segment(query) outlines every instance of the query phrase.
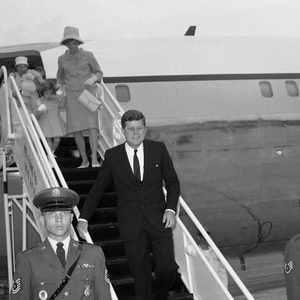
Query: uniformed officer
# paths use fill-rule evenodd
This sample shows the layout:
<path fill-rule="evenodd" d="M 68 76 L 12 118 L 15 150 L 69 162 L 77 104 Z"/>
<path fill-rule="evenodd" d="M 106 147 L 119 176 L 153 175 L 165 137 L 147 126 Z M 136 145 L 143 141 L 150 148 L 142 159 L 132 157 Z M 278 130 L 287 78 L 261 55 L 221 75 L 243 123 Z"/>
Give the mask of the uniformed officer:
<path fill-rule="evenodd" d="M 110 284 L 105 262 L 105 258 L 102 249 L 95 245 L 80 242 L 73 240 L 70 236 L 71 223 L 73 218 L 72 210 L 79 200 L 78 194 L 69 189 L 58 187 L 43 190 L 35 196 L 33 202 L 36 207 L 40 209 L 42 214 L 40 218 L 41 223 L 45 226 L 47 233 L 47 238 L 40 245 L 18 254 L 13 286 L 11 290 L 12 299 L 32 300 L 39 299 L 43 300 L 48 299 L 90 299 L 107 300 L 111 299 L 110 290 Z"/>
<path fill-rule="evenodd" d="M 300 233 L 288 241 L 285 247 L 284 256 L 284 271 L 286 283 L 286 291 L 288 300 L 300 300 Z"/>

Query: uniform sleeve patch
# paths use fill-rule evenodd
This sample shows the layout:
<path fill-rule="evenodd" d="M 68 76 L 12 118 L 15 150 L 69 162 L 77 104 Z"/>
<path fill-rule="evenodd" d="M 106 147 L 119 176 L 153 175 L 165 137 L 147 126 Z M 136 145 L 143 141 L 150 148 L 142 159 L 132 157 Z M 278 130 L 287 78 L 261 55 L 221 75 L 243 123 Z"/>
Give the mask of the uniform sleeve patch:
<path fill-rule="evenodd" d="M 110 280 L 107 268 L 105 268 L 104 271 L 104 278 L 107 283 L 110 284 Z"/>
<path fill-rule="evenodd" d="M 290 273 L 293 268 L 293 261 L 290 261 L 290 262 L 286 264 L 285 262 L 285 271 L 288 275 Z"/>
<path fill-rule="evenodd" d="M 13 283 L 12 290 L 12 294 L 14 295 L 18 293 L 21 289 L 21 278 L 17 278 Z"/>

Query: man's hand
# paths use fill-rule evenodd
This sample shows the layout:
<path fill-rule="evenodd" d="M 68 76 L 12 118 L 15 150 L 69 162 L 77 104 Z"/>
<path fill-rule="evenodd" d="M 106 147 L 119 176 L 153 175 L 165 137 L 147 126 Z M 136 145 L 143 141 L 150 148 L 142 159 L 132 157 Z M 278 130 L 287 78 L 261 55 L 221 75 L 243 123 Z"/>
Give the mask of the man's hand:
<path fill-rule="evenodd" d="M 85 233 L 87 233 L 88 227 L 88 223 L 87 221 L 83 221 L 79 220 L 77 225 L 77 229 L 79 234 L 82 239 L 86 240 Z"/>
<path fill-rule="evenodd" d="M 163 221 L 161 222 L 165 223 L 165 228 L 171 228 L 175 225 L 176 221 L 176 217 L 174 213 L 171 211 L 167 211 L 169 210 L 165 211 L 165 212 L 163 216 Z"/>

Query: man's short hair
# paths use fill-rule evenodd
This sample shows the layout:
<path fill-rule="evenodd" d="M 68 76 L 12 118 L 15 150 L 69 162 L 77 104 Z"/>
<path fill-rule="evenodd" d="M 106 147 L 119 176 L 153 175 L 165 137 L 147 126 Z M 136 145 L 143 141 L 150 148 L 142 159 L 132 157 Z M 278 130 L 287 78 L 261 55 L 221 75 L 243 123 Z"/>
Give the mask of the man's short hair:
<path fill-rule="evenodd" d="M 121 118 L 121 124 L 123 129 L 124 129 L 126 125 L 126 121 L 127 122 L 142 120 L 144 125 L 145 127 L 146 125 L 146 121 L 145 117 L 142 112 L 135 110 L 129 110 L 125 112 Z"/>

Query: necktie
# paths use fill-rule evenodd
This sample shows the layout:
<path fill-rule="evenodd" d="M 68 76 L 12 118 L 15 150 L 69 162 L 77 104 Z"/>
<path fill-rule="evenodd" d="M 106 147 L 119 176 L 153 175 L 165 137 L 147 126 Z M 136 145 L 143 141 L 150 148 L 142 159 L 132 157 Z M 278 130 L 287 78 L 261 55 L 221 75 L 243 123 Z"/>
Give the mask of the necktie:
<path fill-rule="evenodd" d="M 58 242 L 57 245 L 57 255 L 61 262 L 63 267 L 65 267 L 65 251 L 63 247 L 64 244 L 62 242 Z"/>
<path fill-rule="evenodd" d="M 140 168 L 139 161 L 137 155 L 137 149 L 134 150 L 134 154 L 133 165 L 134 175 L 138 183 L 140 183 L 141 179 Z"/>

